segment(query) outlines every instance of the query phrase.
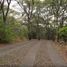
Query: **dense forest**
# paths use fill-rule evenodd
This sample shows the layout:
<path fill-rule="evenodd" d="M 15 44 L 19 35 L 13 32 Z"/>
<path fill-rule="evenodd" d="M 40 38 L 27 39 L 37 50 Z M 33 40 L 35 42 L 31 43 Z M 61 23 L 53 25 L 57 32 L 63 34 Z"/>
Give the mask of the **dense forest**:
<path fill-rule="evenodd" d="M 17 40 L 21 40 L 21 41 L 25 39 L 30 39 L 28 40 L 34 39 L 38 39 L 38 40 L 42 39 L 46 39 L 56 41 L 64 41 L 66 44 L 67 40 L 67 0 L 0 0 L 0 42 L 7 43 L 13 42 Z M 20 9 L 18 13 L 18 8 L 17 11 L 14 10 L 10 8 L 10 6 L 12 2 L 16 2 L 18 4 L 14 6 L 17 6 L 18 5 L 21 10 Z"/>

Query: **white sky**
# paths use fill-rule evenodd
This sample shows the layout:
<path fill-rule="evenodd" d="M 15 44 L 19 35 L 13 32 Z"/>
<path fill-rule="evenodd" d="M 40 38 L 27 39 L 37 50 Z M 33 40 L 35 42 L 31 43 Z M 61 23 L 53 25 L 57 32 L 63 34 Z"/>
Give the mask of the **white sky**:
<path fill-rule="evenodd" d="M 16 11 L 21 13 L 22 9 L 20 7 L 17 3 L 16 1 L 12 1 L 10 7 L 10 9 L 12 9 Z M 45 0 L 41 0 L 39 1 L 43 1 Z"/>
<path fill-rule="evenodd" d="M 10 7 L 10 9 L 12 9 L 16 11 L 21 13 L 22 9 L 20 7 L 17 3 L 16 1 L 12 1 Z"/>

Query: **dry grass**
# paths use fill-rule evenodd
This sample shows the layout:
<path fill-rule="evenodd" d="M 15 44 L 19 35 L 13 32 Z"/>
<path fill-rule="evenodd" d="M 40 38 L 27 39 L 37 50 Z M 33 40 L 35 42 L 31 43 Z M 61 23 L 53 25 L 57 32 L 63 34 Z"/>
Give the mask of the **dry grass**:
<path fill-rule="evenodd" d="M 66 45 L 63 43 L 61 43 L 55 42 L 55 45 L 54 45 L 59 52 L 62 56 L 67 63 L 67 45 Z"/>

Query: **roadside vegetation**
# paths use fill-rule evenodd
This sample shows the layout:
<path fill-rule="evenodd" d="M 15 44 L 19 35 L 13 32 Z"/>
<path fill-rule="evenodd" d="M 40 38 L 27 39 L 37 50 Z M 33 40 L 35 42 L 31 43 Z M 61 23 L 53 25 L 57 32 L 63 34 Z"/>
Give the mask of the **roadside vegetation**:
<path fill-rule="evenodd" d="M 10 8 L 11 2 L 14 2 L 11 0 L 3 0 L 1 1 L 0 2 L 0 42 L 7 43 L 9 43 L 14 41 L 21 40 L 21 41 L 25 39 L 30 39 L 28 40 L 34 39 L 38 39 L 38 40 L 42 39 L 46 39 L 61 42 L 59 41 L 64 41 L 67 45 L 67 0 L 21 0 L 17 1 L 19 0 L 13 0 L 18 4 L 14 6 L 16 6 L 19 5 L 21 9 L 21 12 L 18 12 Z M 5 3 L 6 1 L 7 5 Z M 19 10 L 19 9 L 20 8 L 16 9 Z M 18 17 L 15 16 L 17 15 Z M 20 17 L 18 16 L 21 15 Z"/>

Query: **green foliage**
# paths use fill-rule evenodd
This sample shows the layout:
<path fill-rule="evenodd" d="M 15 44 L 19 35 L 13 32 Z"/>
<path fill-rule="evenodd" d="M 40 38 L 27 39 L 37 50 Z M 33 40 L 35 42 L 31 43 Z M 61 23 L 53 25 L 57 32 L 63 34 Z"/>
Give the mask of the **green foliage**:
<path fill-rule="evenodd" d="M 28 30 L 26 26 L 23 25 L 18 28 L 19 32 L 17 32 L 18 37 L 22 38 L 21 39 L 29 37 L 28 36 Z"/>
<path fill-rule="evenodd" d="M 8 42 L 12 41 L 15 37 L 15 35 L 14 31 L 13 31 L 11 26 L 9 25 L 4 25 L 1 17 L 0 20 L 0 42 Z"/>
<path fill-rule="evenodd" d="M 65 13 L 67 13 L 66 11 L 67 7 L 66 9 L 67 0 L 21 0 L 17 1 L 17 2 L 21 8 L 24 8 L 21 10 L 22 14 L 23 17 L 22 17 L 18 16 L 20 15 L 20 13 L 13 11 L 15 10 L 10 9 L 10 13 L 9 10 L 9 7 L 7 11 L 6 7 L 9 5 L 7 3 L 7 6 L 1 6 L 5 8 L 3 9 L 5 10 L 1 9 L 0 14 L 1 18 L 0 16 L 0 41 L 7 42 L 13 41 L 17 39 L 18 38 L 22 39 L 27 38 L 32 39 L 30 38 L 34 39 L 32 38 L 39 38 L 37 39 L 43 38 L 43 39 L 45 38 L 54 40 L 56 37 L 56 35 L 58 28 L 62 27 L 64 28 L 61 28 L 59 31 L 60 38 L 62 38 L 65 42 L 67 38 L 66 32 L 65 27 L 62 26 L 67 25 L 63 22 L 66 22 L 67 20 L 65 16 Z M 23 20 L 24 21 L 27 23 L 23 23 L 23 24 L 27 24 L 26 25 L 22 25 L 22 24 Z M 14 17 L 16 16 L 17 18 L 19 17 L 19 19 L 15 19 Z M 11 15 L 10 14 L 14 16 L 12 17 L 8 17 Z M 21 20 L 21 18 L 23 18 L 22 22 Z M 9 16 L 8 15 L 8 11 L 9 13 Z M 6 23 L 7 21 L 7 25 Z"/>
<path fill-rule="evenodd" d="M 58 34 L 59 32 L 60 39 L 64 39 L 63 40 L 65 43 L 67 40 L 67 27 L 62 27 L 64 28 L 60 28 Z"/>
<path fill-rule="evenodd" d="M 47 28 L 46 30 L 46 34 L 45 34 L 47 39 L 50 40 L 55 40 L 56 36 L 56 29 L 52 28 Z"/>
<path fill-rule="evenodd" d="M 4 42 L 10 42 L 14 40 L 15 38 L 16 40 L 16 33 L 15 35 L 14 31 L 12 31 L 11 27 L 8 27 L 2 30 L 3 32 L 2 36 L 1 37 L 1 41 Z"/>
<path fill-rule="evenodd" d="M 8 20 L 8 21 L 6 25 L 4 25 L 1 17 L 0 18 L 0 42 L 7 43 L 14 41 L 18 38 L 22 39 L 27 38 L 28 30 L 26 26 L 22 25 L 21 24 L 20 22 L 15 20 L 13 17 L 9 17 Z"/>

